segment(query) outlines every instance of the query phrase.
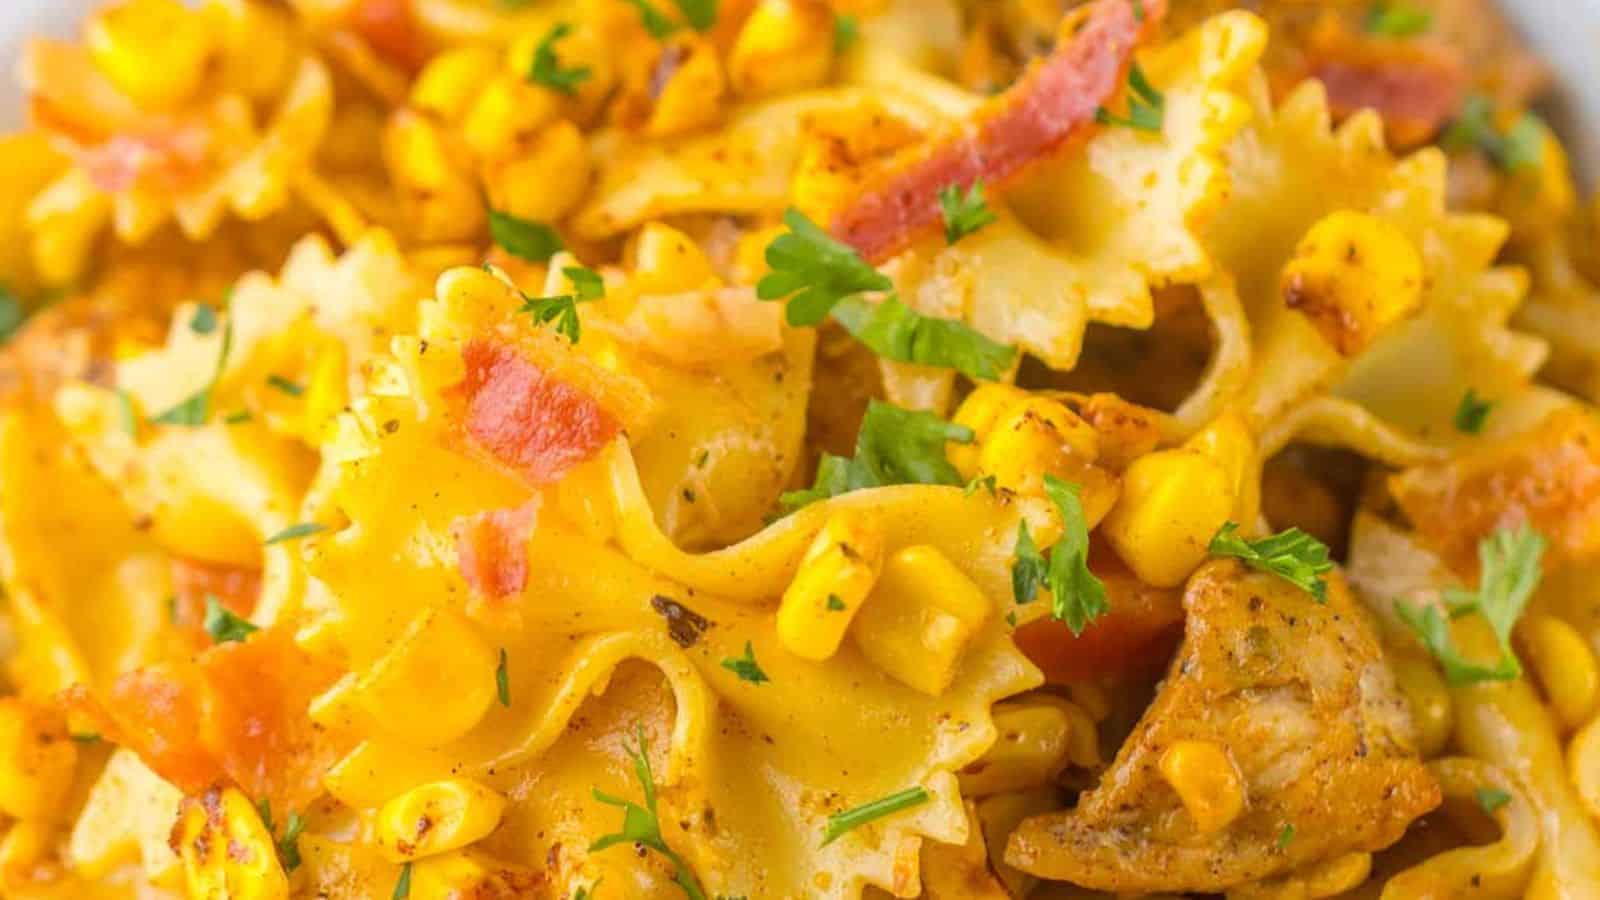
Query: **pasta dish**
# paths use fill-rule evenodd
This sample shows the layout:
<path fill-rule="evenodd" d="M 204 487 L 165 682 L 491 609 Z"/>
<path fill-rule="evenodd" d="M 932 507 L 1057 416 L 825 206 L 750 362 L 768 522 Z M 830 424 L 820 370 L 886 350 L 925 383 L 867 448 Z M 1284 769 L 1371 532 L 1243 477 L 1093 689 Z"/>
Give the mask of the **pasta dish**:
<path fill-rule="evenodd" d="M 0 897 L 234 900 L 863 900 L 1600 898 L 1600 207 L 1584 201 L 1559 136 L 1538 112 L 1552 76 L 1487 0 L 108 0 L 63 38 L 28 37 L 15 71 L 26 118 L 0 151 Z"/>

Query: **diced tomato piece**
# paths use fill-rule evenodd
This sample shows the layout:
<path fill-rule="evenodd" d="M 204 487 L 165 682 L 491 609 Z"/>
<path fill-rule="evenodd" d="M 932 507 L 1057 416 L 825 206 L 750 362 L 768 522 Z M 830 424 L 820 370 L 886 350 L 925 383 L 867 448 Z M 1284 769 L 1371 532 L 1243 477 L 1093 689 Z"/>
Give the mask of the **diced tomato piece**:
<path fill-rule="evenodd" d="M 1142 40 L 1154 34 L 1166 11 L 1166 0 L 1099 0 L 1074 18 L 1077 28 L 1043 64 L 1033 69 L 980 113 L 973 125 L 952 136 L 932 143 L 909 164 L 900 165 L 835 216 L 829 230 L 871 262 L 880 262 L 907 246 L 918 234 L 941 221 L 937 192 L 951 184 L 967 188 L 980 179 L 990 186 L 1014 176 L 1027 165 L 1089 131 L 1097 110 L 1122 91 L 1134 51 Z"/>
<path fill-rule="evenodd" d="M 215 597 L 222 606 L 239 616 L 247 618 L 254 612 L 260 592 L 261 578 L 258 570 L 203 562 L 173 556 L 170 566 L 174 595 L 173 617 L 175 626 L 198 638 L 206 638 L 203 625 L 207 597 Z"/>
<path fill-rule="evenodd" d="M 425 38 L 416 20 L 410 0 L 359 0 L 352 14 L 351 27 L 379 56 L 409 72 L 418 72 L 430 57 Z"/>
<path fill-rule="evenodd" d="M 1064 623 L 1052 618 L 1038 619 L 1019 628 L 1014 636 L 1018 648 L 1043 671 L 1049 683 L 1070 683 L 1106 676 L 1158 669 L 1166 663 L 1182 637 L 1182 590 L 1151 587 L 1140 582 L 1110 550 L 1096 542 L 1091 551 L 1090 569 L 1105 582 L 1111 610 L 1088 625 L 1081 634 L 1074 636 Z"/>
<path fill-rule="evenodd" d="M 592 395 L 551 376 L 508 344 L 486 339 L 472 339 L 464 347 L 466 375 L 461 387 L 466 400 L 464 428 L 477 445 L 535 485 L 555 482 L 571 468 L 593 456 L 620 433 L 620 424 Z"/>
<path fill-rule="evenodd" d="M 496 600 L 520 593 L 526 584 L 529 571 L 528 544 L 536 523 L 539 504 L 537 498 L 522 506 L 510 509 L 496 510 L 458 519 L 451 525 L 451 532 L 456 544 L 461 572 L 468 583 L 483 599 Z"/>

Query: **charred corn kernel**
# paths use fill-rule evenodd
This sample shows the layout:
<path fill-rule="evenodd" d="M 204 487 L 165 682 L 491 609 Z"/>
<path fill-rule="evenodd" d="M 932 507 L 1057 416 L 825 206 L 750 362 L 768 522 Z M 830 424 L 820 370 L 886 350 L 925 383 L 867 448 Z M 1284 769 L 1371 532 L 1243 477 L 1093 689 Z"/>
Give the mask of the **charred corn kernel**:
<path fill-rule="evenodd" d="M 937 549 L 931 546 L 906 547 L 888 556 L 879 579 L 856 618 L 851 633 L 865 656 L 886 673 L 921 692 L 937 697 L 952 681 L 965 649 L 991 613 L 993 605 L 973 581 Z"/>
<path fill-rule="evenodd" d="M 875 520 L 855 511 L 837 511 L 828 519 L 808 549 L 782 599 L 776 619 L 777 638 L 789 652 L 806 659 L 819 661 L 832 657 L 877 579 L 883 558 L 883 536 Z"/>
<path fill-rule="evenodd" d="M 975 388 L 961 403 L 952 419 L 953 423 L 967 427 L 974 432 L 975 438 L 972 443 L 964 444 L 951 443 L 946 445 L 947 456 L 965 478 L 970 480 L 978 475 L 981 444 L 991 433 L 1002 413 L 1031 396 L 1025 391 L 1008 384 L 996 383 L 984 383 Z"/>
<path fill-rule="evenodd" d="M 421 747 L 439 746 L 461 736 L 474 727 L 495 700 L 498 656 L 458 613 L 437 607 L 419 613 L 389 650 L 362 675 L 356 689 L 358 700 L 371 716 L 396 737 Z"/>
<path fill-rule="evenodd" d="M 84 39 L 97 66 L 128 96 L 141 106 L 168 107 L 184 102 L 201 86 L 214 45 L 204 18 L 176 0 L 130 0 L 104 9 L 89 20 Z"/>
<path fill-rule="evenodd" d="M 717 282 L 717 277 L 709 259 L 694 240 L 682 231 L 662 223 L 648 223 L 640 230 L 629 248 L 626 261 L 630 271 L 630 283 L 640 295 L 677 293 L 696 290 Z"/>
<path fill-rule="evenodd" d="M 588 189 L 592 167 L 587 143 L 578 128 L 568 120 L 557 120 L 540 130 L 524 151 L 491 171 L 486 180 L 496 207 L 519 217 L 548 222 L 561 219 L 577 205 Z"/>
<path fill-rule="evenodd" d="M 1416 247 L 1399 228 L 1373 215 L 1351 211 L 1339 211 L 1322 218 L 1309 229 L 1281 274 L 1281 293 L 1286 304 L 1304 314 L 1338 353 L 1348 356 L 1360 351 L 1389 326 L 1412 314 L 1420 307 L 1423 282 L 1422 260 Z"/>
<path fill-rule="evenodd" d="M 446 51 L 432 58 L 419 74 L 411 89 L 410 104 L 413 108 L 435 115 L 447 122 L 454 123 L 464 117 L 484 87 L 499 73 L 501 64 L 499 54 L 485 47 L 465 47 Z"/>
<path fill-rule="evenodd" d="M 64 856 L 74 871 L 87 878 L 98 879 L 129 858 L 138 858 L 147 877 L 163 881 L 177 872 L 178 860 L 168 844 L 173 815 L 181 803 L 182 793 L 147 767 L 134 752 L 121 747 L 113 753 L 90 791 L 81 812 L 75 819 Z"/>
<path fill-rule="evenodd" d="M 1162 754 L 1159 765 L 1162 776 L 1174 790 L 1201 833 L 1212 833 L 1225 828 L 1243 812 L 1245 800 L 1244 784 L 1231 755 L 1225 747 L 1211 741 L 1183 739 L 1175 742 Z"/>
<path fill-rule="evenodd" d="M 311 443 L 320 444 L 322 436 L 329 423 L 348 403 L 347 372 L 347 355 L 344 344 L 338 341 L 328 341 L 321 346 L 314 357 L 305 393 L 302 435 Z"/>
<path fill-rule="evenodd" d="M 1454 723 L 1452 698 L 1436 666 L 1430 661 L 1411 655 L 1395 657 L 1392 666 L 1398 686 L 1408 702 L 1417 731 L 1419 752 L 1425 758 L 1436 756 L 1443 750 L 1453 731 Z"/>
<path fill-rule="evenodd" d="M 35 881 L 33 874 L 49 861 L 56 836 L 54 826 L 44 822 L 24 821 L 13 824 L 0 839 L 0 896 L 28 897 L 28 889 Z"/>
<path fill-rule="evenodd" d="M 274 840 L 262 821 L 260 813 L 247 797 L 236 788 L 213 788 L 198 797 L 185 797 L 180 808 L 178 820 L 172 831 L 172 844 L 183 863 L 189 897 L 193 900 L 287 900 L 289 892 L 288 880 L 278 859 Z"/>
<path fill-rule="evenodd" d="M 504 862 L 478 851 L 461 850 L 421 860 L 413 864 L 409 900 L 457 900 L 461 898 L 518 897 L 533 893 L 542 881 L 539 875 L 527 868 Z"/>
<path fill-rule="evenodd" d="M 760 97 L 820 85 L 827 79 L 834 57 L 833 37 L 834 15 L 829 5 L 818 0 L 761 0 L 742 26 L 728 59 L 728 76 L 735 90 L 746 97 Z"/>
<path fill-rule="evenodd" d="M 454 160 L 443 136 L 434 124 L 414 113 L 402 112 L 394 117 L 385 131 L 383 146 L 385 161 L 419 241 L 439 242 L 474 239 L 484 227 L 485 215 L 478 185 L 468 168 Z"/>
<path fill-rule="evenodd" d="M 1259 512 L 1260 499 L 1259 488 L 1260 475 L 1255 438 L 1242 415 L 1230 411 L 1220 416 L 1188 440 L 1185 446 L 1203 453 L 1220 464 L 1227 473 L 1236 500 L 1230 520 L 1243 523 L 1255 521 Z"/>
<path fill-rule="evenodd" d="M 1540 685 L 1557 716 L 1567 729 L 1575 729 L 1592 717 L 1600 694 L 1600 668 L 1587 642 L 1569 623 L 1550 615 L 1542 614 L 1528 617 L 1519 630 Z"/>
<path fill-rule="evenodd" d="M 1094 743 L 1096 729 L 1084 711 L 1059 697 L 1041 696 L 995 704 L 992 717 L 998 735 L 995 742 L 980 759 L 958 774 L 963 796 L 973 797 L 1048 785 L 1074 760 L 1075 744 Z"/>
<path fill-rule="evenodd" d="M 1062 474 L 1074 456 L 1079 462 L 1093 462 L 1098 454 L 1098 436 L 1093 427 L 1059 402 L 1040 397 L 1029 397 L 1004 410 L 995 420 L 987 436 L 981 441 L 978 469 L 980 475 L 995 475 L 998 485 L 1025 494 L 1042 494 L 1045 474 Z"/>
<path fill-rule="evenodd" d="M 683 134 L 714 123 L 720 118 L 725 89 L 725 76 L 714 45 L 705 39 L 691 38 L 683 42 L 668 45 L 656 67 L 656 78 L 665 77 L 662 86 L 656 96 L 645 129 L 650 136 L 660 137 Z"/>
<path fill-rule="evenodd" d="M 508 159 L 516 155 L 525 140 L 532 137 L 557 116 L 556 106 L 548 91 L 527 83 L 521 78 L 506 74 L 489 81 L 473 102 L 462 124 L 463 139 L 480 160 L 493 161 Z"/>
<path fill-rule="evenodd" d="M 1227 471 L 1211 457 L 1189 448 L 1154 452 L 1138 459 L 1124 472 L 1121 496 L 1101 526 L 1101 531 L 1140 580 L 1155 587 L 1172 587 L 1181 584 L 1206 557 L 1209 542 L 1231 515 L 1235 500 Z"/>
<path fill-rule="evenodd" d="M 27 820 L 53 820 L 62 814 L 76 763 L 77 750 L 67 731 L 65 718 L 55 709 L 13 696 L 0 698 L 0 811 L 12 817 Z"/>
<path fill-rule="evenodd" d="M 878 105 L 865 104 L 850 109 L 837 111 L 807 123 L 790 186 L 790 203 L 816 222 L 828 222 L 865 187 L 866 172 L 882 159 L 920 139 L 920 132 Z"/>
<path fill-rule="evenodd" d="M 466 846 L 486 837 L 497 827 L 507 804 L 504 797 L 487 787 L 466 778 L 451 778 L 418 786 L 385 803 L 377 816 L 376 831 L 378 843 L 391 860 L 398 862 L 435 855 Z"/>

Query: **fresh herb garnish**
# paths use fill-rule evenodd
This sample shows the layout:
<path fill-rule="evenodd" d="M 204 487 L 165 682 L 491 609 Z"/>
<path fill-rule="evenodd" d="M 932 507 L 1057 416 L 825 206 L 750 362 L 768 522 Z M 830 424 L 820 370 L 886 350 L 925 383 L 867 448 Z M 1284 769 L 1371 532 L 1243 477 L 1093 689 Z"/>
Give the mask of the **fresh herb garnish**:
<path fill-rule="evenodd" d="M 0 284 L 0 343 L 9 340 L 27 317 L 21 299 L 11 292 L 4 284 Z"/>
<path fill-rule="evenodd" d="M 577 87 L 592 76 L 592 70 L 586 66 L 563 68 L 557 55 L 555 45 L 570 34 L 573 29 L 569 23 L 561 22 L 552 27 L 536 47 L 531 66 L 526 77 L 529 82 L 542 85 L 568 96 L 576 95 Z"/>
<path fill-rule="evenodd" d="M 1325 575 L 1334 568 L 1327 546 L 1298 528 L 1291 528 L 1272 536 L 1253 541 L 1237 537 L 1238 524 L 1230 521 L 1224 524 L 1208 545 L 1208 551 L 1212 556 L 1237 558 L 1256 570 L 1276 575 L 1307 592 L 1319 603 L 1325 603 L 1327 587 Z"/>
<path fill-rule="evenodd" d="M 1480 434 L 1494 405 L 1480 398 L 1474 389 L 1469 388 L 1463 396 L 1454 416 L 1454 425 L 1457 430 L 1466 434 Z"/>
<path fill-rule="evenodd" d="M 190 330 L 196 334 L 205 335 L 211 334 L 215 329 L 218 321 L 216 309 L 208 303 L 201 303 L 196 306 L 189 323 Z"/>
<path fill-rule="evenodd" d="M 991 497 L 998 495 L 997 478 L 993 473 L 972 479 L 964 489 L 964 495 L 969 497 L 981 490 L 986 490 Z"/>
<path fill-rule="evenodd" d="M 831 314 L 850 334 L 880 357 L 900 362 L 953 369 L 975 380 L 995 380 L 1014 363 L 1018 352 L 1014 347 L 993 341 L 960 321 L 922 315 L 904 304 L 893 294 L 880 303 L 872 303 L 859 297 L 846 297 L 835 305 Z"/>
<path fill-rule="evenodd" d="M 1088 624 L 1110 610 L 1105 584 L 1089 570 L 1087 563 L 1089 545 L 1087 521 L 1079 497 L 1079 487 L 1047 473 L 1043 479 L 1046 493 L 1056 506 L 1062 518 L 1064 532 L 1050 550 L 1045 580 L 1052 593 L 1052 617 L 1067 624 L 1074 635 L 1080 634 Z"/>
<path fill-rule="evenodd" d="M 675 0 L 676 5 L 687 22 L 697 31 L 704 32 L 715 26 L 717 20 L 718 8 L 718 0 Z"/>
<path fill-rule="evenodd" d="M 765 258 L 772 271 L 759 280 L 756 293 L 762 300 L 777 300 L 787 297 L 786 319 L 793 326 L 814 326 L 822 322 L 839 302 L 847 296 L 869 291 L 887 291 L 893 287 L 890 279 L 861 259 L 854 249 L 832 238 L 802 213 L 791 207 L 783 217 L 789 232 L 778 236 L 766 247 Z"/>
<path fill-rule="evenodd" d="M 327 529 L 323 524 L 312 522 L 302 522 L 290 526 L 272 535 L 265 540 L 263 544 L 270 545 L 297 539 L 321 532 Z"/>
<path fill-rule="evenodd" d="M 649 748 L 643 725 L 639 723 L 636 727 L 636 746 L 630 748 L 624 740 L 624 750 L 633 759 L 636 776 L 642 787 L 645 802 L 644 807 L 628 800 L 610 795 L 597 789 L 591 789 L 595 801 L 622 809 L 624 813 L 620 831 L 600 837 L 588 847 L 591 854 L 618 844 L 635 844 L 642 848 L 657 852 L 675 866 L 674 880 L 691 900 L 705 900 L 705 895 L 695 875 L 684 859 L 668 846 L 660 831 L 656 793 L 648 754 Z"/>
<path fill-rule="evenodd" d="M 931 413 L 905 409 L 875 400 L 870 402 L 858 433 L 854 458 L 847 458 L 824 454 L 820 462 L 813 488 L 786 493 L 781 497 L 784 508 L 789 511 L 854 490 L 898 484 L 931 484 L 958 485 L 962 483 L 960 474 L 945 456 L 944 445 L 949 442 L 970 443 L 976 437 L 970 428 L 950 423 Z"/>
<path fill-rule="evenodd" d="M 291 811 L 285 823 L 284 834 L 280 837 L 275 836 L 276 831 L 271 811 L 270 800 L 265 796 L 257 801 L 257 809 L 263 824 L 269 835 L 274 835 L 277 854 L 286 872 L 292 872 L 301 865 L 302 860 L 297 841 L 305 828 L 305 819 L 297 812 Z"/>
<path fill-rule="evenodd" d="M 1014 548 L 1015 561 L 1012 568 L 1013 600 L 1019 605 L 1030 603 L 1036 598 L 1039 588 L 1045 584 L 1049 563 L 1032 538 L 1027 522 L 1023 520 L 1019 522 L 1018 532 Z"/>
<path fill-rule="evenodd" d="M 559 295 L 550 297 L 532 298 L 525 298 L 525 303 L 518 312 L 529 313 L 537 324 L 556 323 L 555 330 L 573 343 L 577 343 L 581 336 L 581 324 L 577 308 L 578 298 L 573 295 Z"/>
<path fill-rule="evenodd" d="M 1537 168 L 1543 157 L 1544 129 L 1538 115 L 1527 111 L 1503 134 L 1497 126 L 1494 104 L 1487 96 L 1474 95 L 1467 98 L 1455 120 L 1439 139 L 1440 146 L 1453 153 L 1475 147 L 1503 170 L 1510 173 Z"/>
<path fill-rule="evenodd" d="M 267 382 L 269 386 L 292 397 L 300 397 L 304 392 L 304 387 L 297 383 L 277 374 L 268 375 Z"/>
<path fill-rule="evenodd" d="M 1475 792 L 1476 801 L 1486 814 L 1493 815 L 1496 811 L 1510 802 L 1512 798 L 1508 792 L 1494 787 L 1478 787 Z"/>
<path fill-rule="evenodd" d="M 228 414 L 223 420 L 224 423 L 229 425 L 245 423 L 251 421 L 253 417 L 251 412 L 246 409 L 241 409 Z"/>
<path fill-rule="evenodd" d="M 1449 618 L 1435 605 L 1414 605 L 1401 600 L 1395 602 L 1396 613 L 1440 663 L 1448 682 L 1456 685 L 1517 679 L 1523 670 L 1511 646 L 1511 631 L 1541 579 L 1541 559 L 1548 541 L 1526 524 L 1515 530 L 1501 528 L 1479 542 L 1480 582 L 1476 592 L 1450 588 L 1441 595 Z M 1466 658 L 1456 646 L 1448 622 L 1476 612 L 1487 621 L 1499 644 L 1502 657 L 1491 667 Z"/>
<path fill-rule="evenodd" d="M 490 232 L 493 242 L 513 255 L 530 262 L 543 263 L 564 247 L 563 242 L 555 229 L 545 223 L 519 218 L 508 213 L 490 209 L 488 215 Z"/>
<path fill-rule="evenodd" d="M 1133 12 L 1135 17 L 1135 21 L 1143 23 L 1146 17 L 1146 11 L 1144 5 L 1143 0 L 1131 0 Z"/>
<path fill-rule="evenodd" d="M 859 20 L 853 15 L 836 13 L 834 18 L 833 35 L 834 49 L 836 53 L 843 53 L 847 51 L 860 39 Z"/>
<path fill-rule="evenodd" d="M 659 10 L 648 0 L 627 0 L 637 11 L 642 25 L 653 38 L 660 40 L 669 36 L 677 30 L 678 26 L 674 21 Z"/>
<path fill-rule="evenodd" d="M 1433 15 L 1430 11 L 1392 0 L 1380 0 L 1370 7 L 1363 21 L 1363 30 L 1370 34 L 1386 37 L 1401 38 L 1413 36 L 1427 32 L 1433 26 Z"/>
<path fill-rule="evenodd" d="M 411 887 L 412 863 L 408 861 L 402 867 L 391 896 L 391 900 L 404 900 L 409 897 Z"/>
<path fill-rule="evenodd" d="M 206 385 L 170 409 L 148 420 L 150 423 L 194 427 L 203 426 L 209 414 L 210 399 L 223 373 L 232 346 L 232 322 L 225 323 L 216 369 Z"/>
<path fill-rule="evenodd" d="M 498 663 L 495 676 L 496 680 L 497 697 L 502 706 L 510 708 L 510 694 L 508 664 L 508 654 L 506 648 L 500 648 L 498 658 Z"/>
<path fill-rule="evenodd" d="M 924 803 L 930 800 L 931 796 L 925 788 L 919 786 L 906 789 L 860 806 L 829 816 L 824 833 L 823 846 L 828 845 L 844 834 L 862 825 Z"/>
<path fill-rule="evenodd" d="M 601 299 L 605 292 L 603 279 L 600 274 L 590 269 L 579 266 L 567 266 L 562 269 L 563 273 L 573 285 L 577 300 L 586 301 Z"/>
<path fill-rule="evenodd" d="M 747 641 L 744 650 L 744 657 L 725 657 L 721 662 L 722 667 L 734 673 L 742 680 L 758 685 L 770 680 L 758 663 L 754 655 L 752 642 Z M 838 598 L 830 596 L 830 600 Z"/>
<path fill-rule="evenodd" d="M 1136 63 L 1131 66 L 1128 77 L 1130 92 L 1128 99 L 1128 115 L 1124 117 L 1116 116 L 1103 106 L 1096 110 L 1095 121 L 1104 125 L 1119 125 L 1145 131 L 1158 133 L 1162 130 L 1164 119 L 1164 95 L 1150 84 L 1141 67 Z"/>
<path fill-rule="evenodd" d="M 826 609 L 829 611 L 843 611 L 847 609 L 846 605 L 840 597 L 836 594 L 829 594 L 826 600 Z"/>
<path fill-rule="evenodd" d="M 964 194 L 958 184 L 951 184 L 938 191 L 937 198 L 944 221 L 947 244 L 954 245 L 962 239 L 996 220 L 996 215 L 987 205 L 984 197 L 982 180 L 978 179 Z"/>
<path fill-rule="evenodd" d="M 1296 832 L 1295 826 L 1291 823 L 1285 823 L 1280 831 L 1276 843 L 1279 850 L 1283 850 L 1287 848 L 1294 839 Z"/>
<path fill-rule="evenodd" d="M 260 629 L 227 609 L 213 596 L 207 595 L 203 623 L 204 629 L 216 644 L 243 640 L 250 634 Z"/>
<path fill-rule="evenodd" d="M 131 395 L 125 390 L 119 388 L 116 392 L 119 405 L 119 415 L 122 429 L 129 437 L 136 437 L 138 432 L 138 419 Z"/>

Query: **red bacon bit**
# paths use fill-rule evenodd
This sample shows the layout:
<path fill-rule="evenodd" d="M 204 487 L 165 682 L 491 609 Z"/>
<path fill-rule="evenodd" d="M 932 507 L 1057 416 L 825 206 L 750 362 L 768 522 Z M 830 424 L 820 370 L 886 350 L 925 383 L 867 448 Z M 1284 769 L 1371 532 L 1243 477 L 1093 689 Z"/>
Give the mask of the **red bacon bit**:
<path fill-rule="evenodd" d="M 620 433 L 620 423 L 590 395 L 547 374 L 507 344 L 485 339 L 472 339 L 463 350 L 467 374 L 460 388 L 466 397 L 465 429 L 479 446 L 532 483 L 544 484 L 556 481 L 570 469 L 593 456 Z"/>
<path fill-rule="evenodd" d="M 1351 32 L 1330 16 L 1313 31 L 1306 46 L 1306 66 L 1300 77 L 1319 79 L 1326 89 L 1330 111 L 1337 121 L 1364 109 L 1374 109 L 1383 117 L 1389 143 L 1399 150 L 1418 146 L 1434 138 L 1447 122 L 1457 114 L 1468 91 L 1471 75 L 1458 49 L 1432 40 L 1375 38 Z"/>
<path fill-rule="evenodd" d="M 200 639 L 206 639 L 203 624 L 207 597 L 215 597 L 222 606 L 241 617 L 247 618 L 253 613 L 259 596 L 261 582 L 260 573 L 252 569 L 201 562 L 173 556 L 170 567 L 175 602 L 173 609 L 174 626 Z"/>
<path fill-rule="evenodd" d="M 451 533 L 456 543 L 462 574 L 470 586 L 484 599 L 497 600 L 520 593 L 526 585 L 529 570 L 528 543 L 536 524 L 539 502 L 536 498 L 528 503 L 515 508 L 492 511 L 458 519 L 451 525 Z"/>
<path fill-rule="evenodd" d="M 352 12 L 351 26 L 377 55 L 411 73 L 418 72 L 430 57 L 424 36 L 418 26 L 409 0 L 361 0 Z"/>
<path fill-rule="evenodd" d="M 1142 0 L 1142 18 L 1131 0 L 1100 0 L 1072 18 L 1079 26 L 1065 43 L 982 112 L 972 128 L 930 146 L 915 161 L 901 167 L 834 217 L 830 229 L 837 238 L 855 248 L 868 262 L 879 263 L 905 247 L 917 235 L 940 221 L 937 191 L 952 184 L 967 188 L 980 179 L 991 185 L 1013 177 L 1027 165 L 1089 131 L 1097 110 L 1122 90 L 1135 48 L 1155 32 L 1166 11 L 1166 0 Z"/>
<path fill-rule="evenodd" d="M 209 155 L 209 137 L 203 129 L 191 127 L 143 135 L 121 134 L 110 136 L 104 143 L 82 150 L 78 156 L 92 182 L 103 191 L 117 192 L 129 189 L 146 179 L 161 187 L 178 188 L 195 181 L 205 170 Z"/>

